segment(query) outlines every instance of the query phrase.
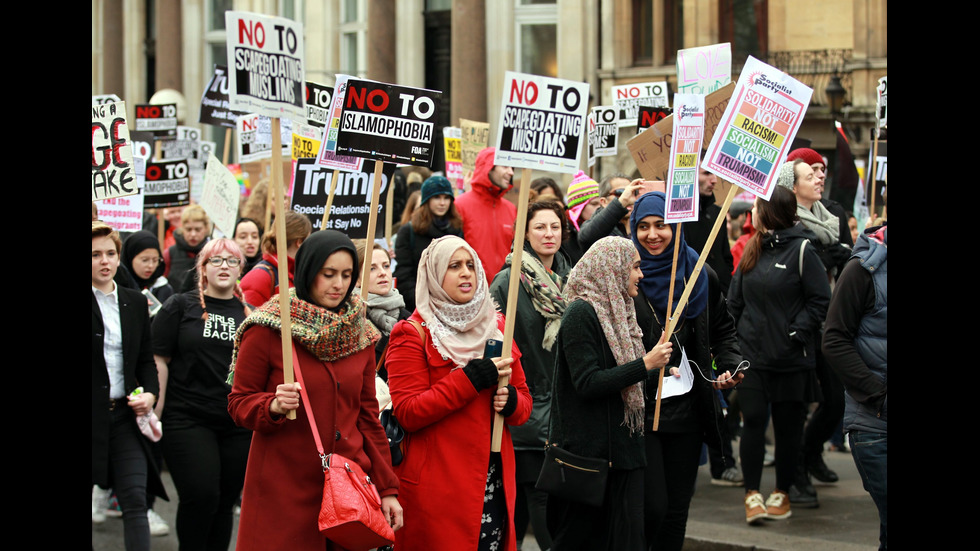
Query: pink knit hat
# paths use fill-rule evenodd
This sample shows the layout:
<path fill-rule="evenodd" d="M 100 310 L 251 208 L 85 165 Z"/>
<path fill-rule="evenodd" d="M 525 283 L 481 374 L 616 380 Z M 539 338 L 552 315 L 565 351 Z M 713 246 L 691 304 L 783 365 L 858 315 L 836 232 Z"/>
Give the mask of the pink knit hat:
<path fill-rule="evenodd" d="M 585 172 L 580 170 L 575 175 L 566 192 L 566 200 L 568 208 L 568 213 L 570 220 L 578 231 L 579 225 L 578 221 L 580 214 L 591 199 L 599 196 L 599 187 L 597 182 L 589 178 Z"/>

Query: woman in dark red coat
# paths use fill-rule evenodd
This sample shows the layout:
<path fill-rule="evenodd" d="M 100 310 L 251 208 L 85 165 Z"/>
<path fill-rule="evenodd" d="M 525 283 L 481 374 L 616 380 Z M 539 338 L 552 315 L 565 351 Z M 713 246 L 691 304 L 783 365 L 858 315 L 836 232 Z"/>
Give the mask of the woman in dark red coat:
<path fill-rule="evenodd" d="M 356 250 L 349 238 L 337 231 L 323 229 L 304 241 L 296 256 L 295 288 L 290 290 L 290 315 L 293 344 L 325 453 L 337 453 L 356 462 L 371 478 L 382 497 L 382 509 L 396 531 L 402 526 L 402 509 L 397 498 L 399 483 L 392 469 L 387 439 L 379 421 L 378 403 L 375 397 L 374 343 L 380 336 L 363 315 L 364 304 L 359 296 L 350 294 L 357 280 Z M 247 465 L 237 540 L 237 550 L 341 550 L 319 533 L 317 521 L 322 499 L 324 473 L 297 383 L 284 384 L 283 378 L 279 299 L 276 295 L 248 317 L 238 329 L 232 361 L 234 369 L 228 409 L 236 424 L 254 430 Z M 296 420 L 286 420 L 285 413 L 296 410 Z"/>
<path fill-rule="evenodd" d="M 416 310 L 409 319 L 398 322 L 392 330 L 386 361 L 394 412 L 407 434 L 403 446 L 405 457 L 396 470 L 401 482 L 398 496 L 405 509 L 405 528 L 396 533 L 396 549 L 403 551 L 440 549 L 516 551 L 514 527 L 515 483 L 514 450 L 507 425 L 521 425 L 529 419 L 532 403 L 516 346 L 512 346 L 510 359 L 482 358 L 487 338 L 501 340 L 505 321 L 494 307 L 477 253 L 460 237 L 447 236 L 434 240 L 422 254 L 416 291 Z M 505 418 L 500 452 L 490 452 L 494 411 Z M 497 378 L 510 374 L 510 385 L 497 389 Z M 424 325 L 424 341 L 411 321 Z"/>

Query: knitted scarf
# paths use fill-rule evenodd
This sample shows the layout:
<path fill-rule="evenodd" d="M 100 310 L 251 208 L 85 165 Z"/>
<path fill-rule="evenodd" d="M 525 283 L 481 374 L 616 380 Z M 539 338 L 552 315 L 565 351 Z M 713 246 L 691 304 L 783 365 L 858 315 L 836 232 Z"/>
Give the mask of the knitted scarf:
<path fill-rule="evenodd" d="M 367 317 L 383 334 L 388 335 L 397 321 L 400 309 L 405 307 L 404 299 L 400 293 L 396 288 L 392 287 L 388 293 L 384 295 L 378 295 L 369 292 L 366 303 L 367 307 Z"/>
<path fill-rule="evenodd" d="M 839 221 L 837 217 L 829 212 L 823 204 L 819 201 L 815 201 L 810 210 L 799 204 L 798 204 L 797 213 L 799 218 L 805 227 L 816 234 L 820 243 L 825 246 L 840 242 L 839 235 L 840 230 Z"/>
<path fill-rule="evenodd" d="M 366 306 L 358 295 L 351 294 L 345 303 L 335 312 L 297 298 L 295 289 L 290 288 L 290 313 L 292 338 L 321 361 L 335 361 L 341 359 L 372 345 L 380 339 L 380 334 L 374 326 L 367 322 L 362 312 Z M 238 328 L 236 332 L 229 374 L 227 380 L 228 384 L 233 384 L 234 370 L 243 335 L 248 328 L 254 325 L 258 325 L 271 328 L 281 332 L 281 321 L 279 299 L 278 293 L 259 308 L 253 311 Z"/>
<path fill-rule="evenodd" d="M 636 320 L 634 303 L 628 292 L 629 276 L 636 250 L 630 241 L 622 237 L 610 236 L 601 239 L 592 245 L 571 271 L 565 289 L 565 300 L 570 304 L 577 299 L 585 300 L 594 308 L 609 347 L 618 365 L 622 365 L 642 357 L 645 353 L 642 339 L 643 333 Z M 644 395 L 642 380 L 621 390 L 621 394 L 624 405 L 624 425 L 628 426 L 631 433 L 641 432 L 644 415 Z"/>
<path fill-rule="evenodd" d="M 522 256 L 522 268 L 520 278 L 522 286 L 530 297 L 534 309 L 546 319 L 544 338 L 542 344 L 545 350 L 551 351 L 558 335 L 562 315 L 566 307 L 566 302 L 562 295 L 563 278 L 553 271 L 546 269 L 529 244 L 525 242 L 524 250 Z M 513 252 L 506 256 L 504 266 L 511 266 Z"/>

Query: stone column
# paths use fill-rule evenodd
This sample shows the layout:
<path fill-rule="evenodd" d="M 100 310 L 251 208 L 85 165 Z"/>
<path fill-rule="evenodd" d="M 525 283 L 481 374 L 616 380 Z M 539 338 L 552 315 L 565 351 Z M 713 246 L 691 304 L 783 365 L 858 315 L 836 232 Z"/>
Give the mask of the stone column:
<path fill-rule="evenodd" d="M 156 34 L 155 59 L 155 86 L 156 90 L 168 88 L 183 92 L 182 64 L 183 60 L 181 41 L 182 41 L 181 4 L 179 0 L 158 0 L 155 4 Z M 156 91 L 151 89 L 150 96 Z"/>
<path fill-rule="evenodd" d="M 113 93 L 126 100 L 124 61 L 123 18 L 123 0 L 104 0 L 103 4 L 102 61 L 103 69 L 101 94 Z"/>
<path fill-rule="evenodd" d="M 460 118 L 488 122 L 487 101 L 487 78 L 485 12 L 485 3 L 481 0 L 458 0 L 453 3 L 451 30 L 452 53 L 451 68 L 451 98 L 450 123 L 456 127 Z"/>
<path fill-rule="evenodd" d="M 396 45 L 395 37 L 397 32 L 395 21 L 395 3 L 389 0 L 368 0 L 367 15 L 368 28 L 367 33 L 367 78 L 388 83 L 396 83 L 397 78 L 395 57 Z"/>

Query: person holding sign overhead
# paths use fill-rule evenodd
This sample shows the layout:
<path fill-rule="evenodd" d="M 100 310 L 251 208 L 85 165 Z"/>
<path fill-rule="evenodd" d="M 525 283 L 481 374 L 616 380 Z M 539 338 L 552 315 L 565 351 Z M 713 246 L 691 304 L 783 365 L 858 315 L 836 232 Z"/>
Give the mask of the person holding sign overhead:
<path fill-rule="evenodd" d="M 644 424 L 643 386 L 656 384 L 656 376 L 665 366 L 673 345 L 668 341 L 644 353 L 643 332 L 636 322 L 633 299 L 643 276 L 638 255 L 632 244 L 622 237 L 608 236 L 596 242 L 572 269 L 564 291 L 567 304 L 557 338 L 553 388 L 551 394 L 550 441 L 568 452 L 585 457 L 607 459 L 610 465 L 602 507 L 597 507 L 549 494 L 547 517 L 555 551 L 570 549 L 621 551 L 645 551 L 643 528 Z"/>
<path fill-rule="evenodd" d="M 743 432 L 739 447 L 745 483 L 746 522 L 753 525 L 762 519 L 784 519 L 792 515 L 787 491 L 794 480 L 802 439 L 807 404 L 819 400 L 819 387 L 815 373 L 816 351 L 820 344 L 820 331 L 830 300 L 830 289 L 825 269 L 810 241 L 815 235 L 798 222 L 796 197 L 787 187 L 775 186 L 769 202 L 757 197 L 751 217 L 758 231 L 748 242 L 729 291 L 729 307 L 736 324 L 739 342 L 745 356 L 752 364 L 739 391 L 738 401 L 743 417 Z M 765 448 L 765 430 L 770 417 L 774 428 L 776 485 L 768 499 L 763 500 L 760 489 Z M 810 167 L 797 160 L 811 172 Z"/>
<path fill-rule="evenodd" d="M 392 330 L 386 360 L 389 387 L 395 414 L 406 433 L 403 443 L 404 459 L 395 469 L 401 481 L 400 494 L 405 510 L 405 528 L 396 533 L 395 548 L 401 551 L 454 549 L 516 551 L 514 520 L 515 492 L 515 466 L 514 451 L 509 429 L 504 427 L 500 452 L 490 452 L 494 411 L 503 415 L 507 425 L 521 425 L 527 421 L 533 407 L 516 344 L 512 345 L 511 358 L 503 359 L 499 350 L 493 351 L 488 340 L 502 341 L 505 319 L 495 310 L 480 258 L 471 246 L 459 237 L 447 236 L 434 240 L 421 254 L 415 311 L 409 319 L 398 322 Z M 509 385 L 498 388 L 498 377 L 511 376 Z"/>
<path fill-rule="evenodd" d="M 643 331 L 644 350 L 656 348 L 669 318 L 675 320 L 669 339 L 674 345 L 668 366 L 678 367 L 678 378 L 664 379 L 658 419 L 656 408 L 658 390 L 656 382 L 646 387 L 644 430 L 647 465 L 644 478 L 644 514 L 647 545 L 656 550 L 680 550 L 683 546 L 690 503 L 694 491 L 702 445 L 706 442 L 720 449 L 724 420 L 715 389 L 733 388 L 743 378 L 737 367 L 742 361 L 733 323 L 715 272 L 708 266 L 692 280 L 698 254 L 685 240 L 679 224 L 664 224 L 666 195 L 658 191 L 642 195 L 634 204 L 630 219 L 632 241 L 639 254 L 643 278 L 639 283 L 640 292 L 633 298 L 637 322 Z M 687 303 L 678 314 L 676 304 L 686 285 L 694 286 Z M 712 373 L 712 357 L 718 366 L 718 374 Z M 672 273 L 676 283 L 671 287 Z M 656 419 L 657 430 L 652 430 Z"/>
<path fill-rule="evenodd" d="M 346 235 L 334 230 L 320 230 L 308 238 L 296 254 L 295 288 L 290 289 L 290 322 L 296 373 L 303 378 L 325 453 L 337 453 L 357 463 L 369 475 L 381 497 L 382 510 L 396 532 L 402 526 L 402 508 L 398 501 L 399 481 L 392 469 L 388 441 L 380 424 L 375 388 L 375 364 L 374 343 L 380 335 L 364 316 L 364 302 L 353 292 L 359 273 L 354 245 Z M 232 358 L 231 391 L 228 397 L 228 410 L 236 424 L 254 431 L 246 471 L 237 543 L 238 550 L 277 550 L 336 549 L 318 530 L 317 520 L 323 496 L 324 474 L 297 382 L 284 384 L 279 297 L 274 297 L 249 315 L 237 330 Z M 296 411 L 296 419 L 287 420 L 286 413 Z"/>

